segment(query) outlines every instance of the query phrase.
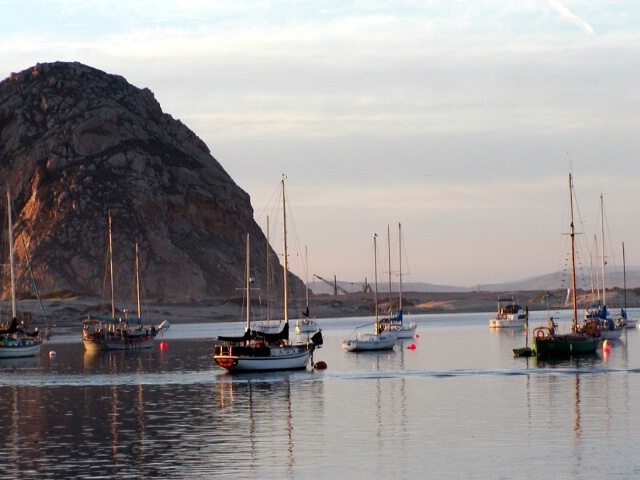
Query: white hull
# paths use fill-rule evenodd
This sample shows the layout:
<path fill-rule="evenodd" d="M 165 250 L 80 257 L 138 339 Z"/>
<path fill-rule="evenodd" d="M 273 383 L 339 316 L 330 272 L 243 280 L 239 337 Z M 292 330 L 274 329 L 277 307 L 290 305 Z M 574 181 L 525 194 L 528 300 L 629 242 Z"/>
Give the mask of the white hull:
<path fill-rule="evenodd" d="M 397 339 L 406 339 L 414 337 L 417 326 L 416 324 L 411 324 L 408 326 L 403 325 L 391 330 L 397 332 Z"/>
<path fill-rule="evenodd" d="M 601 331 L 601 336 L 602 340 L 616 340 L 621 338 L 623 330 L 625 329 L 621 328 L 617 328 L 614 330 L 608 330 L 603 328 Z"/>
<path fill-rule="evenodd" d="M 526 319 L 515 318 L 517 319 L 502 319 L 494 318 L 489 320 L 490 328 L 524 328 Z"/>
<path fill-rule="evenodd" d="M 296 321 L 295 330 L 296 334 L 309 333 L 315 333 L 319 328 L 316 322 L 312 320 L 304 320 L 300 321 Z"/>
<path fill-rule="evenodd" d="M 38 356 L 43 342 L 38 342 L 32 345 L 6 346 L 0 346 L 0 359 L 5 358 L 21 358 Z"/>
<path fill-rule="evenodd" d="M 365 351 L 388 350 L 393 349 L 397 339 L 397 336 L 388 334 L 379 335 L 371 334 L 364 334 L 358 338 L 345 340 L 341 343 L 343 348 L 348 351 Z"/>
<path fill-rule="evenodd" d="M 255 357 L 249 356 L 214 355 L 214 359 L 218 365 L 230 372 L 249 372 L 272 371 L 280 371 L 304 369 L 307 367 L 313 348 L 307 348 L 307 346 L 286 346 L 282 347 L 271 347 L 271 356 L 259 356 Z"/>
<path fill-rule="evenodd" d="M 253 330 L 259 332 L 266 334 L 275 334 L 279 332 L 282 328 L 281 322 L 275 322 L 262 323 L 258 322 L 253 324 L 252 327 Z"/>

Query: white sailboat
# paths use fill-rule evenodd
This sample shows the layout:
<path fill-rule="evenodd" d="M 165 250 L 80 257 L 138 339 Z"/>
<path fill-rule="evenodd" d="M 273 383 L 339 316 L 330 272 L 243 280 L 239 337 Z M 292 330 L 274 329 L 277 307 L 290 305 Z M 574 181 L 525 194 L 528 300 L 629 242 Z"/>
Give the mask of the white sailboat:
<path fill-rule="evenodd" d="M 621 309 L 620 316 L 615 318 L 616 326 L 619 328 L 636 328 L 638 322 L 638 318 L 629 318 L 627 312 L 627 295 L 626 272 L 626 264 L 624 242 L 622 242 L 623 273 L 623 281 L 624 295 L 623 308 Z"/>
<path fill-rule="evenodd" d="M 601 327 L 602 340 L 617 340 L 621 338 L 623 328 L 617 326 L 613 318 L 609 315 L 606 303 L 605 264 L 606 266 L 605 255 L 604 232 L 604 209 L 603 196 L 600 195 L 601 231 L 601 249 L 602 247 L 601 262 L 602 290 L 602 302 L 599 300 L 585 311 L 584 325 L 590 321 L 595 321 L 599 323 Z"/>
<path fill-rule="evenodd" d="M 305 311 L 301 313 L 303 318 L 296 321 L 295 327 L 295 331 L 298 335 L 311 333 L 315 332 L 320 329 L 317 324 L 314 320 L 310 318 L 309 303 L 309 297 L 308 278 L 307 273 L 308 269 L 307 254 L 307 250 L 305 246 L 305 296 L 306 304 Z"/>
<path fill-rule="evenodd" d="M 16 294 L 14 247 L 12 209 L 12 205 L 11 198 L 8 186 L 7 187 L 7 219 L 10 277 L 11 303 L 12 312 L 11 321 L 0 326 L 0 358 L 14 358 L 33 357 L 39 355 L 44 340 L 41 333 L 37 327 L 28 327 L 24 325 L 24 321 L 18 322 Z"/>
<path fill-rule="evenodd" d="M 280 332 L 273 334 L 252 330 L 248 311 L 249 299 L 249 239 L 247 235 L 247 270 L 246 275 L 247 315 L 245 333 L 240 337 L 218 337 L 219 344 L 215 346 L 214 359 L 217 365 L 231 372 L 255 372 L 292 370 L 305 369 L 309 363 L 314 350 L 321 347 L 323 339 L 320 329 L 307 342 L 293 343 L 289 341 L 288 296 L 288 264 L 286 214 L 285 175 L 282 179 L 283 237 L 284 254 L 283 259 L 283 271 L 284 311 L 283 328 Z"/>
<path fill-rule="evenodd" d="M 383 329 L 398 333 L 396 338 L 401 339 L 413 338 L 417 327 L 417 323 L 410 321 L 407 325 L 404 321 L 402 306 L 402 247 L 401 249 L 402 242 L 401 225 L 399 222 L 398 227 L 399 263 L 399 288 L 398 309 L 396 315 L 392 316 L 391 301 L 390 299 L 389 316 L 381 319 L 380 322 Z M 390 266 L 391 262 L 390 243 L 388 239 L 389 273 L 389 291 L 391 299 L 391 270 Z M 389 238 L 389 229 L 388 236 Z"/>
<path fill-rule="evenodd" d="M 151 348 L 155 341 L 157 334 L 169 328 L 170 324 L 166 319 L 157 326 L 144 326 L 141 317 L 140 283 L 139 268 L 139 248 L 136 242 L 135 259 L 137 308 L 137 316 L 116 315 L 114 292 L 114 284 L 111 223 L 111 216 L 109 212 L 108 223 L 108 239 L 111 291 L 111 315 L 90 315 L 83 323 L 82 334 L 82 340 L 86 351 L 91 352 L 113 350 L 130 350 Z"/>
<path fill-rule="evenodd" d="M 260 320 L 252 320 L 251 327 L 253 331 L 268 334 L 277 334 L 283 327 L 281 320 L 275 320 L 272 318 L 271 307 L 271 271 L 272 261 L 270 257 L 270 235 L 269 218 L 267 215 L 267 223 L 266 232 L 267 236 L 266 249 L 266 268 L 267 290 L 267 318 Z"/>
<path fill-rule="evenodd" d="M 383 330 L 379 320 L 378 309 L 378 300 L 377 296 L 378 292 L 377 271 L 377 236 L 375 233 L 373 237 L 374 243 L 374 263 L 375 277 L 374 300 L 375 316 L 374 333 L 363 333 L 360 329 L 369 325 L 358 327 L 351 336 L 342 342 L 342 347 L 348 351 L 366 351 L 389 350 L 393 349 L 397 339 L 397 331 Z"/>

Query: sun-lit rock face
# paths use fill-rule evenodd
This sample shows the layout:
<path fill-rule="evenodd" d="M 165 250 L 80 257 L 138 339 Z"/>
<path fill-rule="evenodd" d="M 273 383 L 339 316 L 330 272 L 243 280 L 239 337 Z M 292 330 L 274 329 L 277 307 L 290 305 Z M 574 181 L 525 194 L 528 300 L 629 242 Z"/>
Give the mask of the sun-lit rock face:
<path fill-rule="evenodd" d="M 148 295 L 168 299 L 198 299 L 231 294 L 244 283 L 246 232 L 251 234 L 252 260 L 259 284 L 266 281 L 258 266 L 266 264 L 266 239 L 255 222 L 249 196 L 229 176 L 200 139 L 181 122 L 164 113 L 150 90 L 135 88 L 124 79 L 78 63 L 58 62 L 38 65 L 9 77 L 0 83 L 0 182 L 9 186 L 17 214 L 14 218 L 18 262 L 26 263 L 25 251 L 29 255 L 41 292 L 68 289 L 78 292 L 101 294 L 105 288 L 108 210 L 112 218 L 115 288 L 134 290 L 134 244 L 140 243 L 140 269 L 143 286 Z M 19 289 L 29 290 L 28 270 L 19 268 Z M 5 202 L 0 199 L 0 210 L 5 211 Z"/>

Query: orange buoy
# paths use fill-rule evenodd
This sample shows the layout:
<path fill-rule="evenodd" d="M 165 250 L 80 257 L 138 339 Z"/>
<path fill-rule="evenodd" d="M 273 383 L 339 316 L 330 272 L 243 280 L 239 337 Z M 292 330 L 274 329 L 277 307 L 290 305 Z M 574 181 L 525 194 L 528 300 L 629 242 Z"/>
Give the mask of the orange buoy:
<path fill-rule="evenodd" d="M 165 341 L 161 341 L 163 342 L 160 342 L 159 346 L 160 350 L 164 350 L 167 349 L 167 343 Z"/>
<path fill-rule="evenodd" d="M 411 343 L 408 347 L 409 350 L 414 350 L 416 349 L 416 345 L 412 343 L 412 345 Z"/>
<path fill-rule="evenodd" d="M 314 364 L 313 368 L 317 370 L 323 370 L 327 368 L 327 366 L 326 362 L 322 361 L 319 361 Z"/>
<path fill-rule="evenodd" d="M 603 352 L 609 352 L 610 350 L 610 340 L 607 339 L 603 341 Z"/>

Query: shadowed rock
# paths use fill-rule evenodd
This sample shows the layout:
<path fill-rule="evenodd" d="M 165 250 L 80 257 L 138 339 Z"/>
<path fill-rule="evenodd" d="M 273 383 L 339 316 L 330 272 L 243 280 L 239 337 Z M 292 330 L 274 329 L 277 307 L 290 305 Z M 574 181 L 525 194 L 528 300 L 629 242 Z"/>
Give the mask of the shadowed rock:
<path fill-rule="evenodd" d="M 107 249 L 107 210 L 112 211 L 114 260 L 117 289 L 134 292 L 134 243 L 140 243 L 142 281 L 147 295 L 167 299 L 197 299 L 234 293 L 244 282 L 245 233 L 251 233 L 252 262 L 256 267 L 256 281 L 264 287 L 266 280 L 260 266 L 266 264 L 266 239 L 254 219 L 249 196 L 232 179 L 213 156 L 203 141 L 178 120 L 163 112 L 151 91 L 133 86 L 124 79 L 78 63 L 57 62 L 40 64 L 9 77 L 0 83 L 0 182 L 9 185 L 17 215 L 14 215 L 17 261 L 24 264 L 28 252 L 41 291 L 64 290 L 100 294 L 105 290 L 105 261 Z M 29 272 L 22 267 L 18 273 L 19 289 L 30 289 Z"/>

